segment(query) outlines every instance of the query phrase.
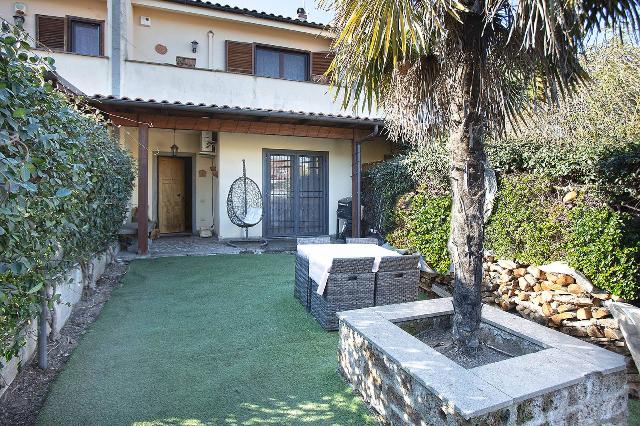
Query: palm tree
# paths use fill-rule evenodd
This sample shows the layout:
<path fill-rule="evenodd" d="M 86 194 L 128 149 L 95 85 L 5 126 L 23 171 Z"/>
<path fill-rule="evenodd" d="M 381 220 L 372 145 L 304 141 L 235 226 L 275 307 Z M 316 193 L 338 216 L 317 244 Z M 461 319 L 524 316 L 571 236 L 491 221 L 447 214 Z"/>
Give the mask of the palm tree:
<path fill-rule="evenodd" d="M 333 24 L 338 33 L 333 45 L 335 56 L 330 69 L 333 86 L 346 105 L 353 103 L 379 107 L 384 111 L 390 136 L 417 144 L 426 143 L 435 135 L 447 132 L 451 159 L 452 210 L 449 249 L 455 271 L 453 336 L 459 350 L 471 350 L 479 345 L 478 331 L 481 314 L 480 290 L 482 278 L 486 157 L 483 142 L 485 134 L 500 135 L 508 125 L 517 124 L 526 117 L 530 100 L 537 99 L 555 103 L 589 79 L 579 61 L 589 39 L 603 27 L 636 32 L 639 27 L 640 0 L 377 0 L 322 0 L 337 13 Z"/>

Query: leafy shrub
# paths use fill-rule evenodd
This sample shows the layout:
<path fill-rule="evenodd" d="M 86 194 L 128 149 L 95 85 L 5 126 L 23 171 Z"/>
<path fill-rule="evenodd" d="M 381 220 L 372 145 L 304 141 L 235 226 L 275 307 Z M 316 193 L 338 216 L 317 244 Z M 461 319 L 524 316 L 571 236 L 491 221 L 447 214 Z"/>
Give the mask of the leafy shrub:
<path fill-rule="evenodd" d="M 513 175 L 500 180 L 499 188 L 493 213 L 485 232 L 485 247 L 494 251 L 498 257 L 507 258 L 515 258 L 525 263 L 542 264 L 547 262 L 551 259 L 556 260 L 563 258 L 562 236 L 564 207 L 555 202 L 563 196 L 557 194 L 547 179 L 532 175 Z"/>
<path fill-rule="evenodd" d="M 382 162 L 375 165 L 368 171 L 365 177 L 363 187 L 363 202 L 366 207 L 364 217 L 365 221 L 369 223 L 373 228 L 379 230 L 383 235 L 391 231 L 395 225 L 394 220 L 394 207 L 398 198 L 415 187 L 415 183 L 412 179 L 408 171 L 402 162 L 403 157 L 399 156 L 387 161 Z"/>
<path fill-rule="evenodd" d="M 401 160 L 402 165 L 406 168 L 413 181 L 419 186 L 428 186 L 431 191 L 435 191 L 439 193 L 444 193 L 448 191 L 450 186 L 449 178 L 450 164 L 450 157 L 447 148 L 446 141 L 442 139 L 436 139 L 416 150 L 409 151 Z"/>
<path fill-rule="evenodd" d="M 640 295 L 640 232 L 633 226 L 634 218 L 630 215 L 613 210 L 595 196 L 582 194 L 572 205 L 565 205 L 562 201 L 563 192 L 558 192 L 550 180 L 530 174 L 510 176 L 501 180 L 495 209 L 486 230 L 485 247 L 494 251 L 498 257 L 513 258 L 526 263 L 543 264 L 562 259 L 583 273 L 598 287 L 625 298 L 634 299 Z"/>
<path fill-rule="evenodd" d="M 627 299 L 635 299 L 640 296 L 640 239 L 638 230 L 631 229 L 631 217 L 627 214 L 614 211 L 606 207 L 594 208 L 588 208 L 581 206 L 572 209 L 569 214 L 571 227 L 568 232 L 566 245 L 567 249 L 567 260 L 572 266 L 581 271 L 592 280 L 593 284 L 612 293 Z"/>
<path fill-rule="evenodd" d="M 439 194 L 448 192 L 449 183 L 448 179 L 449 167 L 449 159 L 444 141 L 440 140 L 435 140 L 429 144 L 375 165 L 368 171 L 365 177 L 366 183 L 363 187 L 364 201 L 367 208 L 365 212 L 365 219 L 376 229 L 384 235 L 392 231 L 395 225 L 394 208 L 400 196 L 412 190 L 420 183 L 423 187 L 427 187 L 432 191 Z"/>
<path fill-rule="evenodd" d="M 608 202 L 618 208 L 631 212 L 640 207 L 640 72 L 640 47 L 614 42 L 589 52 L 585 64 L 592 78 L 591 82 L 556 108 L 541 111 L 517 134 L 513 134 L 503 139 L 489 141 L 487 148 L 492 165 L 499 174 L 510 174 L 516 172 L 534 173 L 546 176 L 555 181 L 593 186 L 595 191 L 606 197 Z"/>
<path fill-rule="evenodd" d="M 420 192 L 408 194 L 400 199 L 396 210 L 397 228 L 388 238 L 390 243 L 398 247 L 408 248 L 419 252 L 430 266 L 441 273 L 448 271 L 450 266 L 450 260 L 447 248 L 450 226 L 451 197 L 447 194 L 434 195 L 433 193 Z"/>
<path fill-rule="evenodd" d="M 614 210 L 595 195 L 581 193 L 576 201 L 570 205 L 561 202 L 565 191 L 557 188 L 549 179 L 533 174 L 510 175 L 500 179 L 494 212 L 486 228 L 485 249 L 494 251 L 500 258 L 513 258 L 525 263 L 542 264 L 563 260 L 582 272 L 598 287 L 627 299 L 634 299 L 640 296 L 640 232 L 631 215 Z M 401 197 L 395 207 L 396 229 L 387 236 L 390 243 L 398 247 L 419 251 L 425 258 L 428 264 L 440 272 L 446 272 L 450 264 L 447 243 L 449 234 L 451 201 L 449 195 L 424 191 L 409 193 Z"/>
<path fill-rule="evenodd" d="M 46 280 L 73 264 L 88 260 L 92 254 L 102 250 L 115 239 L 126 212 L 126 206 L 132 192 L 133 172 L 132 159 L 109 134 L 106 124 L 95 111 L 82 106 L 55 89 L 43 77 L 51 67 L 53 60 L 43 60 L 32 53 L 22 34 L 12 32 L 4 23 L 0 37 L 0 216 L 0 252 L 0 358 L 10 359 L 24 342 L 18 334 L 37 311 L 40 300 L 39 292 Z"/>

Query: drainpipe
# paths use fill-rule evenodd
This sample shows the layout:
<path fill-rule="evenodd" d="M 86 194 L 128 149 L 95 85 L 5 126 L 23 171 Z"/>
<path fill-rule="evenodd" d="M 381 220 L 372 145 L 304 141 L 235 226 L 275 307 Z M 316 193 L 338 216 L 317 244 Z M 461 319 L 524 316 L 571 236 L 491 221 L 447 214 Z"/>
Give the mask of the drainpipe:
<path fill-rule="evenodd" d="M 109 28 L 111 52 L 109 53 L 105 52 L 105 55 L 109 55 L 111 70 L 111 95 L 116 96 L 120 96 L 121 92 L 121 79 L 122 63 L 124 51 L 123 50 L 122 17 L 123 5 L 121 0 L 111 0 L 108 2 L 109 10 Z"/>
<path fill-rule="evenodd" d="M 359 139 L 354 138 L 352 142 L 352 237 L 357 238 L 361 236 L 361 221 L 362 217 L 361 202 L 361 144 L 380 135 L 380 129 L 378 125 L 375 125 L 373 131 L 368 135 L 363 138 Z"/>
<path fill-rule="evenodd" d="M 213 55 L 214 51 L 213 46 L 214 36 L 214 32 L 210 30 L 207 34 L 208 38 L 208 68 L 212 70 L 214 69 L 214 64 Z"/>

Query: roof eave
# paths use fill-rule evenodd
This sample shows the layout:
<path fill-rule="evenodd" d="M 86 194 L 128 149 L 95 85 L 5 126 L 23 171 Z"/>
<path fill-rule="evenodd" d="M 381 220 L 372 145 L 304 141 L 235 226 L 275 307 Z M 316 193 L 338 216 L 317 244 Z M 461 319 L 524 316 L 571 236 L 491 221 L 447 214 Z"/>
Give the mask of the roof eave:
<path fill-rule="evenodd" d="M 384 125 L 384 120 L 377 118 L 372 118 L 356 117 L 317 113 L 313 113 L 290 111 L 235 107 L 186 103 L 184 104 L 175 102 L 135 99 L 110 97 L 105 97 L 96 95 L 88 99 L 90 103 L 99 108 L 102 105 L 143 108 L 152 109 L 161 109 L 167 111 L 171 111 L 196 112 L 210 114 L 231 115 L 239 115 L 251 117 L 258 117 L 262 118 L 267 117 L 294 120 L 302 120 L 328 124 L 339 124 L 353 126 L 367 126 Z"/>

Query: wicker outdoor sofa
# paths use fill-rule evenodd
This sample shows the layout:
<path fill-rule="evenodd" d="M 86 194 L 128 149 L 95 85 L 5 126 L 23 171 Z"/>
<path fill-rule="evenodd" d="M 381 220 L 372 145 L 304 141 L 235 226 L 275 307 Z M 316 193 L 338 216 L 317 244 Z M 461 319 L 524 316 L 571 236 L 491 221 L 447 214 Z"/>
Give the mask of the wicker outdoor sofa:
<path fill-rule="evenodd" d="M 309 260 L 300 254 L 296 254 L 295 271 L 294 297 L 299 300 L 302 305 L 308 310 L 310 309 L 311 299 L 311 287 L 309 277 Z M 297 245 L 310 244 L 330 244 L 330 236 L 319 236 L 321 237 L 297 238 Z"/>
<path fill-rule="evenodd" d="M 317 294 L 318 284 L 309 275 L 309 259 L 297 253 L 296 257 L 295 272 L 294 297 L 309 311 L 325 330 L 336 330 L 338 326 L 337 312 L 382 305 L 408 302 L 417 300 L 419 279 L 418 256 L 388 256 L 381 259 L 377 274 L 372 272 L 375 258 L 334 258 L 329 272 L 329 276 L 323 294 Z M 298 238 L 298 244 L 330 244 L 329 236 L 309 238 Z M 353 244 L 364 244 L 370 241 L 359 241 L 349 242 Z"/>
<path fill-rule="evenodd" d="M 371 272 L 373 268 L 375 258 L 338 258 L 333 260 L 329 275 L 323 294 L 317 294 L 318 284 L 311 279 L 311 313 L 325 330 L 338 330 L 338 321 L 337 312 L 374 306 L 375 273 Z"/>
<path fill-rule="evenodd" d="M 418 292 L 420 273 L 418 268 L 419 260 L 419 255 L 412 255 L 410 256 L 388 256 L 381 259 L 378 271 L 376 275 L 374 302 L 375 306 L 394 304 L 416 301 L 418 297 Z"/>

